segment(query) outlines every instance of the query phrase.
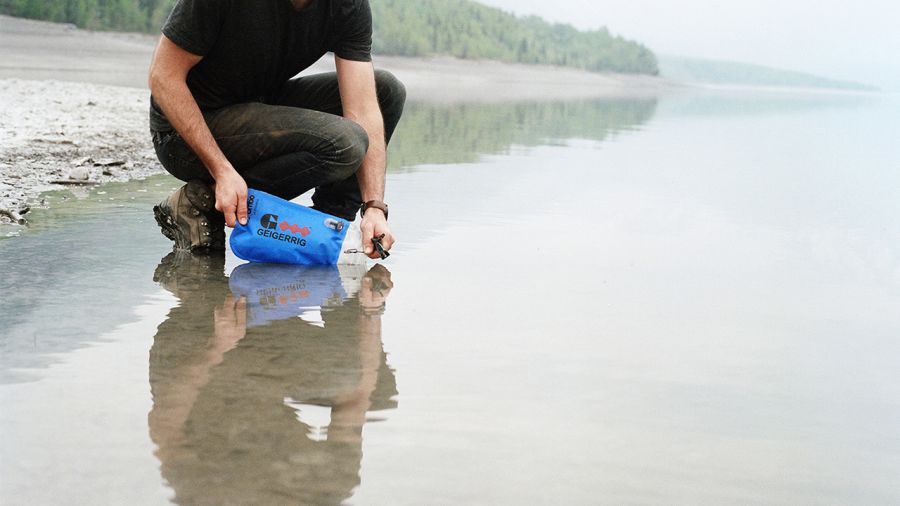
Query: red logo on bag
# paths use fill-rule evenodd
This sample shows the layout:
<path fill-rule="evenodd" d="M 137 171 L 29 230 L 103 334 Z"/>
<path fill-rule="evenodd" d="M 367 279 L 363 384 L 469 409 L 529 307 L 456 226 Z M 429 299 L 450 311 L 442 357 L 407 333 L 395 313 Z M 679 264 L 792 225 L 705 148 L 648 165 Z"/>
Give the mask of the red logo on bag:
<path fill-rule="evenodd" d="M 290 230 L 294 234 L 299 234 L 304 238 L 308 236 L 312 233 L 308 227 L 304 226 L 302 228 L 295 224 L 290 224 L 286 221 L 282 221 L 279 225 L 279 228 L 283 231 Z"/>

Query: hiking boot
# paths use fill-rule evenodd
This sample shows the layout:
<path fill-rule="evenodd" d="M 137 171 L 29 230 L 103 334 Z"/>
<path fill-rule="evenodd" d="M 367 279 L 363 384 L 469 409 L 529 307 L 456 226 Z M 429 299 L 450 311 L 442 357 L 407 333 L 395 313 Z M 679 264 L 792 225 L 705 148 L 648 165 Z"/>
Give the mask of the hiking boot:
<path fill-rule="evenodd" d="M 153 208 L 155 218 L 164 236 L 174 241 L 174 251 L 184 250 L 196 253 L 205 253 L 225 250 L 224 216 L 214 209 L 214 194 L 209 186 L 199 181 L 191 181 L 173 193 L 169 197 Z"/>

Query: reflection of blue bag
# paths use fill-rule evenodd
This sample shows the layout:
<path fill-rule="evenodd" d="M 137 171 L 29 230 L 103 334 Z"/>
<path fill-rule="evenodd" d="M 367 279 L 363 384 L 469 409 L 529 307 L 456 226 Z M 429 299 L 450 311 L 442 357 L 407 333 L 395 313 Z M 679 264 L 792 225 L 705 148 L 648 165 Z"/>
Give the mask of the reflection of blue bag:
<path fill-rule="evenodd" d="M 247 327 L 255 327 L 275 321 L 295 318 L 307 311 L 315 311 L 325 307 L 340 306 L 347 297 L 338 269 L 333 266 L 302 266 L 266 264 L 243 264 L 234 269 L 229 280 L 229 286 L 235 297 L 247 297 Z"/>
<path fill-rule="evenodd" d="M 230 237 L 231 250 L 240 258 L 252 262 L 297 264 L 302 265 L 336 265 L 349 225 L 347 221 L 285 200 L 252 188 L 248 195 L 248 225 L 237 224 Z"/>

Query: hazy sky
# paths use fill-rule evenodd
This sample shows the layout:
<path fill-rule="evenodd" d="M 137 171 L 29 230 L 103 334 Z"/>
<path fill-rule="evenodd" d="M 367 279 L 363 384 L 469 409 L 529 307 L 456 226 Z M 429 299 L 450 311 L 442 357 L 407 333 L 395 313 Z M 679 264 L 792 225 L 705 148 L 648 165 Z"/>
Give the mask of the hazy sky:
<path fill-rule="evenodd" d="M 749 62 L 814 73 L 828 77 L 857 80 L 900 91 L 900 0 L 647 0 L 478 0 L 519 14 L 537 14 L 549 20 L 570 23 L 582 29 L 596 28 L 605 24 L 613 32 L 642 42 L 658 53 L 693 56 Z"/>

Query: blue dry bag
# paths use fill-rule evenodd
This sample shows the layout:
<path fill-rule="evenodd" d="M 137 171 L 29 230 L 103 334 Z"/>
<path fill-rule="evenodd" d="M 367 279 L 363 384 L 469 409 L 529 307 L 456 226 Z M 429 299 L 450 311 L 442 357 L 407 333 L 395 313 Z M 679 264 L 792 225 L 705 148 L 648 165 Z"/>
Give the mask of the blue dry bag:
<path fill-rule="evenodd" d="M 230 238 L 231 249 L 239 258 L 252 262 L 309 265 L 335 265 L 340 255 L 343 242 L 349 228 L 348 221 L 293 203 L 258 190 L 250 189 L 248 196 L 248 225 L 236 224 Z"/>

